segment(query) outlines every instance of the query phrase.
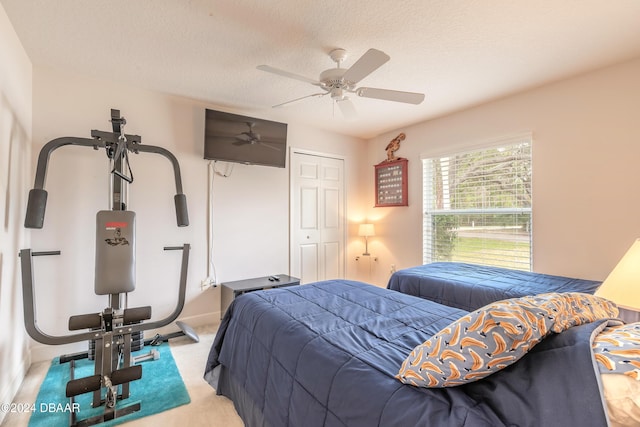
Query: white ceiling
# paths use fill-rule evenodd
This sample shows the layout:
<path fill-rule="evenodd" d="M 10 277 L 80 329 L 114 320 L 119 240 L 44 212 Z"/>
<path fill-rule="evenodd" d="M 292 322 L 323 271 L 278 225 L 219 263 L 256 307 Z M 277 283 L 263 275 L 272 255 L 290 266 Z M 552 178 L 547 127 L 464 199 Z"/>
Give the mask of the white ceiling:
<path fill-rule="evenodd" d="M 214 108 L 285 122 L 301 122 L 324 129 L 365 138 L 563 78 L 640 56 L 640 0 L 219 0 L 0 0 L 34 66 L 52 67 L 67 72 L 116 81 L 204 101 Z M 256 65 L 266 64 L 317 80 L 321 71 L 335 66 L 327 53 L 338 46 L 350 53 L 343 65 L 346 69 L 370 47 L 385 51 L 392 59 L 359 83 L 365 86 L 426 93 L 426 100 L 418 106 L 378 100 L 351 97 L 359 114 L 357 120 L 346 121 L 329 97 L 310 98 L 275 110 L 271 105 L 318 92 L 316 86 L 257 70 Z"/>

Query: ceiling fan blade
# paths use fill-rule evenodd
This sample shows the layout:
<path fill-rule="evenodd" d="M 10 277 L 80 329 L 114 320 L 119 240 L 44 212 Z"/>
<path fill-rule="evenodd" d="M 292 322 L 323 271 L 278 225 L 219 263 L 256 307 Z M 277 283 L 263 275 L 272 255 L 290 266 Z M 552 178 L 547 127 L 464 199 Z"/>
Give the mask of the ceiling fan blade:
<path fill-rule="evenodd" d="M 349 120 L 354 119 L 358 116 L 357 115 L 355 108 L 353 104 L 348 98 L 345 98 L 341 100 L 337 100 L 336 102 L 340 109 L 344 117 Z"/>
<path fill-rule="evenodd" d="M 272 106 L 272 108 L 275 108 L 299 101 L 306 98 L 326 95 L 329 92 L 326 92 L 322 93 L 317 93 L 301 97 L 291 100 L 275 105 Z"/>
<path fill-rule="evenodd" d="M 270 149 L 277 151 L 281 151 L 281 148 L 274 146 L 273 146 L 266 142 L 259 141 L 258 143 L 263 146 Z"/>
<path fill-rule="evenodd" d="M 407 92 L 383 89 L 375 88 L 361 87 L 356 90 L 356 94 L 362 97 L 393 101 L 414 104 L 419 104 L 424 100 L 425 96 L 424 94 L 420 93 Z"/>
<path fill-rule="evenodd" d="M 370 49 L 361 57 L 344 73 L 343 78 L 345 80 L 353 83 L 357 83 L 388 61 L 390 57 L 382 51 L 374 49 Z"/>
<path fill-rule="evenodd" d="M 319 81 L 308 78 L 304 76 L 299 75 L 283 70 L 266 65 L 260 65 L 255 68 L 263 71 L 268 72 L 282 76 L 298 80 L 315 85 L 320 85 Z"/>

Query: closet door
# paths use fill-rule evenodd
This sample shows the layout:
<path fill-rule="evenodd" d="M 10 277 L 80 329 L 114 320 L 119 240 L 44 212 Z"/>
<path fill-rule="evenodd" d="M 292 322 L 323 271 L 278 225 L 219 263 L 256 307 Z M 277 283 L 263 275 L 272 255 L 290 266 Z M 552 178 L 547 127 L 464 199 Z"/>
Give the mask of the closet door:
<path fill-rule="evenodd" d="M 344 277 L 345 239 L 344 160 L 312 154 L 293 152 L 291 162 L 291 246 L 291 275 L 300 278 L 302 284 L 317 281 Z"/>

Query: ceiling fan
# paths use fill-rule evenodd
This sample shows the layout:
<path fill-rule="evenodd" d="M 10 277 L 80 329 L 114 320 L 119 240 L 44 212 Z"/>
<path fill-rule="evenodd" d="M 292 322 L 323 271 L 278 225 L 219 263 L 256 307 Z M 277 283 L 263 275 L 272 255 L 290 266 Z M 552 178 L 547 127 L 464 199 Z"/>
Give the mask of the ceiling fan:
<path fill-rule="evenodd" d="M 232 145 L 243 145 L 247 144 L 254 145 L 258 145 L 258 144 L 276 151 L 280 151 L 282 150 L 278 147 L 271 145 L 269 141 L 261 139 L 261 135 L 253 130 L 256 124 L 255 122 L 245 122 L 249 129 L 239 134 L 234 137 L 236 141 Z"/>
<path fill-rule="evenodd" d="M 323 92 L 315 93 L 281 103 L 273 106 L 274 108 L 286 105 L 310 97 L 319 97 L 330 94 L 331 98 L 335 101 L 346 118 L 353 118 L 356 114 L 354 106 L 347 94 L 352 93 L 358 96 L 363 97 L 414 104 L 420 104 L 424 99 L 425 95 L 421 93 L 408 92 L 368 87 L 357 87 L 358 83 L 389 60 L 389 56 L 380 50 L 370 49 L 363 55 L 348 69 L 340 68 L 341 63 L 347 58 L 347 52 L 343 49 L 334 49 L 329 54 L 330 58 L 337 64 L 336 68 L 327 69 L 320 74 L 319 79 L 315 80 L 283 70 L 266 65 L 258 65 L 257 69 L 312 84 L 321 88 Z"/>

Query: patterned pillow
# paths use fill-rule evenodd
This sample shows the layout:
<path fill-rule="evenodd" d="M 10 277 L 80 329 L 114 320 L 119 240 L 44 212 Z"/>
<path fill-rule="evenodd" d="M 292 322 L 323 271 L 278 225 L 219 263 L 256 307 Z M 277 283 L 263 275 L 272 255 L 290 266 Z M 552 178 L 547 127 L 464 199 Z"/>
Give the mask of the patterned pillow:
<path fill-rule="evenodd" d="M 640 381 L 640 323 L 631 323 L 606 327 L 594 340 L 593 345 L 594 355 L 598 365 L 601 374 L 624 374 Z"/>
<path fill-rule="evenodd" d="M 606 318 L 615 318 L 618 314 L 618 309 L 612 302 L 592 295 L 579 293 L 549 293 L 499 301 L 481 308 L 457 320 L 420 345 L 416 346 L 404 361 L 396 378 L 404 383 L 420 387 L 449 387 L 476 381 L 502 369 L 516 362 L 547 335 L 560 332 L 574 326 Z"/>

